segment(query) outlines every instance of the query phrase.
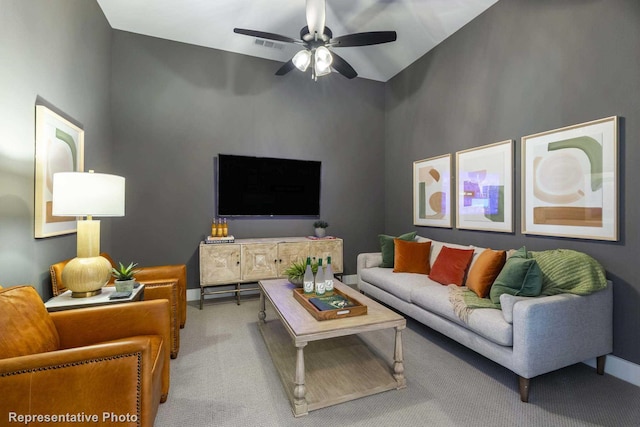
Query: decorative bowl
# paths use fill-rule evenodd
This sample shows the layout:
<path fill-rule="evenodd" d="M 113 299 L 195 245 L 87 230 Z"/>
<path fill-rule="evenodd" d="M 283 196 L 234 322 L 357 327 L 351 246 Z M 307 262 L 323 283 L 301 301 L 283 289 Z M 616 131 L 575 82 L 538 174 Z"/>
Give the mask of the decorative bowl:
<path fill-rule="evenodd" d="M 289 276 L 288 279 L 290 282 L 298 287 L 303 287 L 303 277 L 297 276 Z"/>

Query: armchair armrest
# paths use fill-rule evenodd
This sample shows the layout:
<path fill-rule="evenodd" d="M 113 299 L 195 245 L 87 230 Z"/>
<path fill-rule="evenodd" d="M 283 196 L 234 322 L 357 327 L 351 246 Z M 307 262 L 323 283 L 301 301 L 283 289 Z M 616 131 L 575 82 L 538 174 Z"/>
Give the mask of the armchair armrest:
<path fill-rule="evenodd" d="M 149 416 L 150 407 L 156 406 L 147 401 L 155 394 L 151 382 L 155 356 L 152 341 L 159 338 L 140 336 L 86 347 L 69 349 L 10 358 L 0 360 L 0 394 L 3 400 L 0 416 L 4 420 L 8 420 L 10 412 L 20 414 L 45 414 L 84 413 L 101 417 L 103 413 L 128 414 L 142 421 L 144 425 L 152 425 L 155 414 Z M 99 424 L 104 420 L 100 419 L 94 424 Z"/>
<path fill-rule="evenodd" d="M 136 280 L 142 283 L 146 283 L 152 281 L 166 281 L 173 278 L 177 278 L 178 302 L 178 308 L 180 328 L 184 327 L 186 320 L 186 289 L 187 285 L 186 280 L 186 266 L 183 264 L 178 264 L 176 265 L 152 266 L 142 267 L 138 268 L 138 273 L 136 273 Z"/>
<path fill-rule="evenodd" d="M 168 346 L 170 342 L 170 323 L 169 302 L 165 300 L 154 300 L 70 310 L 50 313 L 60 338 L 60 347 L 63 349 L 90 345 L 138 335 L 159 335 Z"/>
<path fill-rule="evenodd" d="M 177 284 L 179 279 L 176 278 L 157 280 L 145 280 L 144 300 L 153 300 L 164 299 L 169 300 L 170 316 L 171 359 L 175 359 L 178 355 L 180 344 L 180 327 L 178 293 Z"/>
<path fill-rule="evenodd" d="M 514 365 L 512 370 L 522 377 L 529 378 L 612 352 L 613 332 L 613 298 L 612 283 L 609 281 L 606 289 L 584 296 L 565 294 L 535 298 L 516 302 L 513 308 Z"/>

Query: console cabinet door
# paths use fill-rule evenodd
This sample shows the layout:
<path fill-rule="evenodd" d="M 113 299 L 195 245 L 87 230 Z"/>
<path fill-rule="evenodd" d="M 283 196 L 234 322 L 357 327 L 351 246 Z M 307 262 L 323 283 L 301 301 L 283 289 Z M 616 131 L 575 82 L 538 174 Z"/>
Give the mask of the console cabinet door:
<path fill-rule="evenodd" d="M 317 240 L 310 242 L 310 256 L 314 259 L 323 258 L 323 265 L 326 265 L 328 255 L 332 257 L 332 268 L 334 273 L 342 273 L 343 269 L 343 256 L 342 239 L 336 239 L 334 240 Z"/>
<path fill-rule="evenodd" d="M 209 244 L 200 246 L 200 285 L 209 285 L 239 282 L 241 279 L 240 259 L 241 254 L 240 245 L 234 244 Z"/>
<path fill-rule="evenodd" d="M 285 270 L 288 269 L 291 264 L 295 262 L 300 262 L 304 263 L 309 255 L 309 242 L 282 242 L 278 244 L 278 277 L 287 277 Z"/>
<path fill-rule="evenodd" d="M 257 281 L 263 279 L 275 278 L 278 277 L 278 243 L 253 243 L 251 244 L 243 244 L 241 249 L 242 267 L 242 281 Z"/>

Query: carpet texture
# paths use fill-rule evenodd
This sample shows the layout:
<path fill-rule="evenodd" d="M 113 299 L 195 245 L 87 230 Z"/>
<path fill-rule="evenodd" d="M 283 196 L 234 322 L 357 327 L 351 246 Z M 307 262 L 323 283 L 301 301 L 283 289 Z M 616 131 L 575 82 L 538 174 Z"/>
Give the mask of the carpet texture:
<path fill-rule="evenodd" d="M 155 425 L 161 427 L 235 426 L 240 427 L 271 426 L 586 426 L 640 426 L 640 388 L 608 375 L 598 376 L 590 366 L 579 364 L 531 379 L 529 404 L 520 402 L 515 374 L 438 333 L 409 318 L 403 336 L 407 389 L 393 390 L 312 412 L 302 418 L 294 418 L 287 398 L 257 326 L 259 301 L 251 298 L 238 306 L 234 303 L 210 303 L 201 311 L 191 304 L 188 308 L 188 321 L 181 333 L 181 348 L 178 358 L 171 361 L 171 386 L 167 402 L 160 405 Z M 392 329 L 361 334 L 368 344 L 391 361 L 394 335 Z M 272 308 L 267 307 L 267 320 L 276 321 Z"/>

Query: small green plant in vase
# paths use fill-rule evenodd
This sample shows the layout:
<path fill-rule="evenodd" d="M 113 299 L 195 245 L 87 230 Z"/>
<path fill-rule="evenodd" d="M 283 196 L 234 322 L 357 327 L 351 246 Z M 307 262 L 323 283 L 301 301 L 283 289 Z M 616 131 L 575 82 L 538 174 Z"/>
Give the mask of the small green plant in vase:
<path fill-rule="evenodd" d="M 116 291 L 121 292 L 128 292 L 133 290 L 135 284 L 135 280 L 134 275 L 140 270 L 135 270 L 135 267 L 139 264 L 131 262 L 127 267 L 120 262 L 117 268 L 112 268 L 112 276 L 116 279 L 115 282 Z"/>
<path fill-rule="evenodd" d="M 313 225 L 315 232 L 315 236 L 320 238 L 325 237 L 326 233 L 326 229 L 329 225 L 326 221 L 320 220 L 316 220 Z"/>
<path fill-rule="evenodd" d="M 303 284 L 303 279 L 306 268 L 306 262 L 301 261 L 299 262 L 294 262 L 285 270 L 288 280 L 293 284 L 301 288 Z M 312 261 L 311 265 L 314 275 L 317 271 L 318 267 L 318 263 Z"/>

